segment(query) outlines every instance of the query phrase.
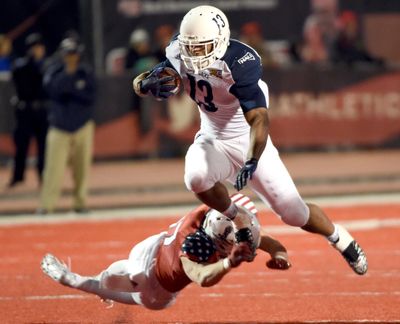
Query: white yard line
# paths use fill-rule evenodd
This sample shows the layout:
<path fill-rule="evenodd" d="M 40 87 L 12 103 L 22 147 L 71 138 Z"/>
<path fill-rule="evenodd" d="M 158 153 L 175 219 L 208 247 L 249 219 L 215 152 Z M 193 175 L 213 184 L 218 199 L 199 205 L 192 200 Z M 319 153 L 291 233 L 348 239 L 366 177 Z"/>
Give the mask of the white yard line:
<path fill-rule="evenodd" d="M 269 292 L 263 293 L 239 293 L 235 292 L 227 293 L 206 293 L 200 294 L 200 297 L 205 298 L 224 298 L 228 296 L 242 297 L 245 298 L 265 297 L 270 298 L 280 297 L 284 298 L 285 297 L 290 296 L 290 298 L 297 297 L 326 297 L 330 296 L 337 297 L 354 297 L 367 296 L 371 297 L 390 296 L 400 296 L 400 291 L 391 291 L 387 292 L 379 291 L 358 291 L 350 292 L 342 291 L 340 292 L 305 292 L 295 293 L 291 292 L 283 293 L 273 293 Z"/>
<path fill-rule="evenodd" d="M 347 229 L 351 231 L 363 231 L 374 230 L 379 228 L 396 227 L 400 227 L 400 218 L 378 219 L 370 218 L 368 219 L 349 220 L 343 221 L 339 221 L 336 223 L 343 225 Z M 305 234 L 308 233 L 297 227 L 293 227 L 286 225 L 275 225 L 271 226 L 266 226 L 262 228 L 269 234 Z"/>
<path fill-rule="evenodd" d="M 124 209 L 94 210 L 87 214 L 77 214 L 72 212 L 55 214 L 41 215 L 30 214 L 14 216 L 0 216 L 0 226 L 29 225 L 27 224 L 48 223 L 86 222 L 116 219 L 132 219 L 155 218 L 159 218 L 183 215 L 198 205 L 185 205 L 183 206 L 168 206 L 156 207 L 134 208 Z M 345 196 L 323 197 L 307 198 L 306 201 L 312 202 L 325 207 L 350 206 L 354 206 L 366 204 L 400 204 L 400 193 L 391 193 L 389 194 L 384 194 Z M 258 210 L 266 210 L 266 206 L 258 200 L 255 204 Z"/>

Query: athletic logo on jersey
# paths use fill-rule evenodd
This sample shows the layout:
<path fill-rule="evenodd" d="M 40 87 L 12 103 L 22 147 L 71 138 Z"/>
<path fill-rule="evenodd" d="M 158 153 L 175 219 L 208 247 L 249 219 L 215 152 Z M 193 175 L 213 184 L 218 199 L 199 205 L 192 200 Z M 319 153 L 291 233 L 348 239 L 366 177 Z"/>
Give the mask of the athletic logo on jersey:
<path fill-rule="evenodd" d="M 199 71 L 199 75 L 206 79 L 209 79 L 211 75 L 212 76 L 222 79 L 222 70 L 214 69 L 206 69 L 208 70 Z"/>
<path fill-rule="evenodd" d="M 208 79 L 210 75 L 210 73 L 206 70 L 202 70 L 198 72 L 198 75 L 202 76 L 203 78 Z"/>
<path fill-rule="evenodd" d="M 246 61 L 255 60 L 255 58 L 253 54 L 249 52 L 245 52 L 247 53 L 242 57 L 238 59 L 238 63 L 241 64 L 245 63 Z"/>
<path fill-rule="evenodd" d="M 216 69 L 208 69 L 210 74 L 210 76 L 214 76 L 218 78 L 222 79 L 222 70 Z"/>

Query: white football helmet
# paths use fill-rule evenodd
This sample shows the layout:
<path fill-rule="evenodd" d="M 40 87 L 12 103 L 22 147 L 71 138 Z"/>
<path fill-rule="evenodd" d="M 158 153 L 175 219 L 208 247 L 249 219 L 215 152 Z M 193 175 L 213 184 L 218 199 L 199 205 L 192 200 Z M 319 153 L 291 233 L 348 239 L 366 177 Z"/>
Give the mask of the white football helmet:
<path fill-rule="evenodd" d="M 205 219 L 203 223 L 203 228 L 205 232 L 213 241 L 218 252 L 224 257 L 228 256 L 235 242 L 234 228 L 234 224 L 231 219 L 214 209 L 210 209 L 207 213 Z"/>
<path fill-rule="evenodd" d="M 183 62 L 187 68 L 195 73 L 205 69 L 215 62 L 216 59 L 223 57 L 229 45 L 230 32 L 229 23 L 224 13 L 220 10 L 212 6 L 204 5 L 191 9 L 184 17 L 180 26 L 180 33 L 178 37 L 180 48 L 180 55 Z"/>
<path fill-rule="evenodd" d="M 205 232 L 213 241 L 215 245 L 218 252 L 224 257 L 228 256 L 235 242 L 235 232 L 237 228 L 233 221 L 226 216 L 216 210 L 212 209 L 207 212 L 206 217 L 203 223 L 203 228 Z M 240 213 L 245 213 L 248 217 L 247 227 L 251 230 L 254 242 L 254 250 L 257 249 L 260 243 L 260 225 L 256 216 L 256 215 L 247 209 L 242 207 Z"/>

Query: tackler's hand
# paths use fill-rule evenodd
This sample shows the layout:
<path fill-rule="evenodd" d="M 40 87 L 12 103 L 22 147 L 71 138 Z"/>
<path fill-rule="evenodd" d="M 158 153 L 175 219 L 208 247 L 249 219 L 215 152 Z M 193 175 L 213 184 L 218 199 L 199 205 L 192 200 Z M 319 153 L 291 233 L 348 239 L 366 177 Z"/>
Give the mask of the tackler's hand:
<path fill-rule="evenodd" d="M 229 263 L 232 268 L 238 267 L 243 261 L 251 262 L 254 258 L 253 253 L 248 244 L 244 242 L 240 242 L 242 243 L 236 244 L 234 245 L 229 256 L 228 257 Z"/>
<path fill-rule="evenodd" d="M 268 262 L 267 260 L 266 266 L 271 269 L 284 270 L 286 270 L 290 268 L 291 267 L 291 263 L 287 260 L 287 258 L 279 256 L 278 256 L 271 258 Z"/>
<path fill-rule="evenodd" d="M 235 239 L 237 244 L 244 243 L 246 243 L 249 247 L 252 253 L 252 254 L 247 257 L 249 258 L 245 260 L 249 262 L 252 262 L 256 255 L 255 250 L 256 252 L 256 246 L 254 240 L 253 235 L 250 229 L 250 228 L 245 227 L 247 228 L 242 228 L 239 230 L 235 232 Z"/>
<path fill-rule="evenodd" d="M 253 174 L 256 170 L 258 164 L 258 160 L 255 158 L 251 158 L 245 162 L 245 164 L 238 173 L 234 187 L 239 191 L 245 186 L 246 186 L 248 180 L 252 178 Z"/>
<path fill-rule="evenodd" d="M 153 96 L 158 99 L 162 100 L 167 98 L 174 94 L 172 91 L 177 87 L 170 83 L 175 77 L 171 76 L 160 77 L 160 74 L 163 70 L 162 66 L 154 70 L 145 78 L 139 84 L 141 93 L 146 94 L 150 91 Z"/>

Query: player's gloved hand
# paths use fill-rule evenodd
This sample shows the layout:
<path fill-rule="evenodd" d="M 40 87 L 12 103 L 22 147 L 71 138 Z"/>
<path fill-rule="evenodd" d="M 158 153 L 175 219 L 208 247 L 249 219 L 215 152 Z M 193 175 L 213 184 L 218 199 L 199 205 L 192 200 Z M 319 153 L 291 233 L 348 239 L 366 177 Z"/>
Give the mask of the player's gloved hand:
<path fill-rule="evenodd" d="M 256 248 L 254 243 L 254 239 L 252 233 L 250 229 L 246 227 L 247 228 L 242 228 L 235 232 L 235 235 L 236 243 L 246 243 L 249 247 L 252 252 L 252 256 L 246 261 L 252 261 L 255 257 L 256 256 L 255 252 Z"/>
<path fill-rule="evenodd" d="M 285 257 L 281 256 L 277 256 L 272 258 L 268 261 L 267 260 L 266 266 L 271 269 L 284 270 L 286 270 L 290 268 L 291 266 L 291 264 Z"/>
<path fill-rule="evenodd" d="M 238 173 L 234 187 L 239 191 L 245 186 L 246 186 L 248 180 L 253 178 L 252 177 L 252 176 L 256 169 L 258 164 L 258 160 L 255 158 L 251 158 L 245 162 L 245 164 Z"/>
<path fill-rule="evenodd" d="M 234 268 L 239 266 L 243 261 L 250 262 L 254 259 L 254 254 L 247 243 L 243 242 L 234 245 L 228 258 L 230 265 L 230 266 Z"/>
<path fill-rule="evenodd" d="M 145 78 L 139 84 L 141 93 L 146 94 L 150 91 L 155 98 L 163 100 L 169 97 L 175 93 L 171 92 L 177 87 L 172 84 L 167 84 L 175 78 L 172 76 L 168 76 L 160 78 L 159 75 L 163 69 L 162 67 L 159 67 L 154 70 Z"/>
<path fill-rule="evenodd" d="M 237 243 L 244 242 L 248 243 L 251 247 L 252 246 L 254 242 L 252 233 L 250 229 L 246 227 L 247 228 L 242 228 L 235 232 L 235 238 Z"/>

